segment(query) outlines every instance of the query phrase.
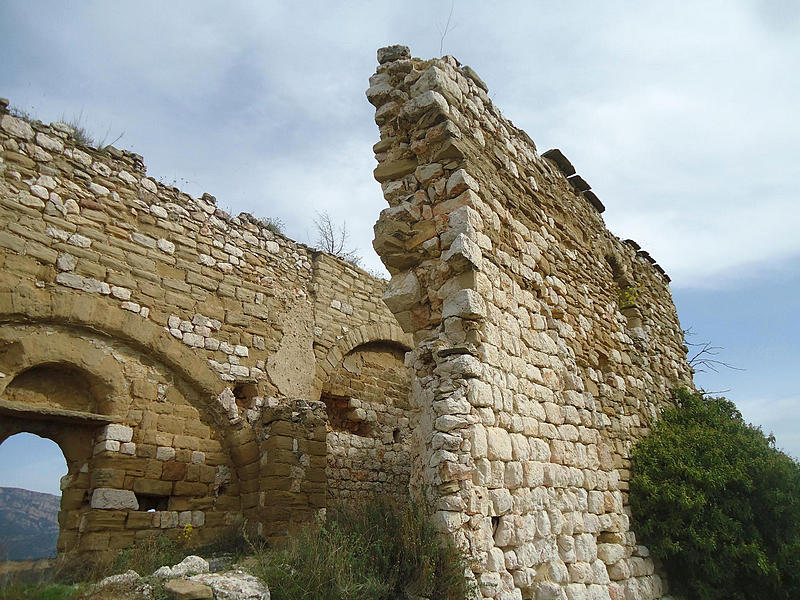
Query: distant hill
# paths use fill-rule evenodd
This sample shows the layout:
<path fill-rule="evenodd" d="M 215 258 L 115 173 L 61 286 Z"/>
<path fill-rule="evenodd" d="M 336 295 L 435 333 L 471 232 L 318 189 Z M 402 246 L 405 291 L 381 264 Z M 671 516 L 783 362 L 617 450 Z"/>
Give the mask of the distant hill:
<path fill-rule="evenodd" d="M 57 518 L 60 504 L 60 496 L 15 488 L 0 488 L 0 560 L 14 560 L 48 558 L 56 555 L 56 543 L 59 531 Z"/>

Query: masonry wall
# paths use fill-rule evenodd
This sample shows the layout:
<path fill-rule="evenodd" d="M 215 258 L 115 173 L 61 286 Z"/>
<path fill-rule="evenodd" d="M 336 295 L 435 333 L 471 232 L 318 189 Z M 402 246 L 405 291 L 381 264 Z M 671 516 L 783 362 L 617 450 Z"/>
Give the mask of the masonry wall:
<path fill-rule="evenodd" d="M 410 449 L 410 418 L 408 373 L 404 365 L 404 350 L 396 346 L 379 343 L 362 346 L 347 355 L 324 388 L 322 396 L 328 406 L 329 421 L 327 478 L 329 495 L 335 502 L 361 499 L 380 493 L 387 493 L 401 499 L 407 497 L 411 462 Z"/>
<path fill-rule="evenodd" d="M 108 147 L 102 151 L 76 144 L 67 125 L 25 121 L 10 114 L 2 100 L 0 108 L 0 340 L 0 411 L 4 418 L 0 441 L 22 430 L 55 439 L 68 456 L 70 479 L 64 482 L 61 550 L 98 551 L 123 546 L 134 538 L 165 530 L 174 535 L 190 522 L 198 539 L 210 537 L 245 518 L 269 536 L 278 536 L 327 506 L 327 454 L 336 450 L 337 436 L 328 441 L 328 407 L 319 397 L 347 355 L 366 345 L 379 363 L 390 361 L 391 381 L 404 376 L 397 359 L 411 344 L 381 299 L 386 283 L 343 261 L 299 244 L 273 231 L 269 224 L 245 213 L 234 218 L 217 208 L 212 195 L 196 198 L 149 178 L 140 156 Z M 388 472 L 409 470 L 395 462 L 411 460 L 406 452 L 369 457 L 372 472 L 389 459 Z M 399 479 L 374 480 L 371 490 L 397 493 Z M 71 403 L 58 390 L 72 384 L 80 401 Z M 380 398 L 371 390 L 367 401 L 380 408 Z M 32 384 L 38 378 L 50 384 Z"/>
<path fill-rule="evenodd" d="M 404 329 L 414 336 L 415 347 L 407 360 L 414 374 L 410 403 L 416 408 L 413 449 L 424 465 L 412 472 L 412 482 L 435 495 L 437 523 L 467 552 L 482 598 L 660 598 L 666 591 L 645 547 L 638 545 L 627 505 L 630 448 L 669 401 L 671 387 L 692 384 L 682 334 L 664 272 L 633 242 L 623 243 L 604 228 L 601 203 L 559 150 L 540 155 L 531 139 L 500 114 L 487 95 L 487 87 L 474 72 L 451 57 L 426 61 L 411 58 L 406 47 L 389 47 L 378 51 L 379 66 L 366 95 L 375 107 L 381 139 L 375 146 L 377 179 L 389 204 L 376 225 L 375 247 L 393 277 L 384 298 Z"/>

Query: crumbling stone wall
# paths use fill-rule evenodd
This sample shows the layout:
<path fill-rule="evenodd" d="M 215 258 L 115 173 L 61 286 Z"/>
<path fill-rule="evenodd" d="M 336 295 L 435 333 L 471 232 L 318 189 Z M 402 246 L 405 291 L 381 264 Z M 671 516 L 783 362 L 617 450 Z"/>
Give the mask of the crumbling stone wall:
<path fill-rule="evenodd" d="M 374 105 L 381 138 L 374 148 L 378 165 L 374 172 L 388 204 L 375 227 L 375 248 L 393 277 L 384 298 L 405 331 L 414 335 L 414 349 L 406 360 L 412 369 L 413 451 L 421 457 L 412 473 L 413 485 L 429 490 L 435 498 L 437 522 L 467 553 L 483 598 L 634 598 L 641 600 L 661 597 L 666 587 L 630 527 L 626 498 L 630 447 L 645 433 L 675 386 L 692 384 L 682 334 L 663 270 L 632 242 L 621 242 L 603 226 L 601 203 L 559 150 L 540 155 L 531 139 L 501 115 L 487 94 L 487 87 L 472 70 L 450 57 L 426 61 L 411 58 L 406 47 L 394 46 L 378 51 L 379 65 L 366 96 Z"/>
<path fill-rule="evenodd" d="M 348 354 L 367 344 L 380 362 L 391 361 L 392 376 L 386 380 L 389 412 L 403 392 L 391 386 L 404 376 L 397 365 L 398 351 L 409 349 L 411 342 L 380 298 L 387 284 L 343 261 L 287 239 L 250 214 L 233 217 L 216 207 L 213 196 L 193 197 L 148 177 L 140 155 L 109 148 L 99 150 L 75 144 L 68 126 L 27 121 L 9 114 L 6 101 L 0 101 L 0 411 L 3 415 L 0 441 L 22 430 L 54 439 L 65 453 L 70 471 L 63 483 L 60 550 L 100 551 L 122 547 L 134 539 L 160 530 L 174 535 L 189 522 L 199 542 L 244 519 L 270 537 L 279 535 L 326 507 L 328 453 L 336 451 L 336 435 L 328 443 L 328 407 L 319 397 Z M 409 467 L 386 461 L 410 460 L 407 453 L 389 452 L 370 457 L 370 469 L 402 474 Z M 396 493 L 399 479 L 374 480 L 372 489 Z M 381 404 L 372 388 L 364 402 Z"/>
<path fill-rule="evenodd" d="M 405 349 L 380 343 L 362 345 L 348 353 L 323 390 L 322 398 L 327 402 L 331 430 L 328 434 L 328 460 L 327 469 L 328 493 L 333 500 L 349 500 L 363 498 L 383 492 L 402 499 L 407 496 L 411 461 L 409 444 L 410 436 L 410 417 L 408 375 L 404 363 Z"/>

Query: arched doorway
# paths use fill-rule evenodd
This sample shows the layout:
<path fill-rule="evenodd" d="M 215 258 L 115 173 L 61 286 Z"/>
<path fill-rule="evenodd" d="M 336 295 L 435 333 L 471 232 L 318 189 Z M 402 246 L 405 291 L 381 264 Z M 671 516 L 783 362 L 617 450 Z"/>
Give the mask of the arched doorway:
<path fill-rule="evenodd" d="M 0 561 L 48 558 L 55 557 L 59 530 L 58 514 L 60 509 L 61 495 L 60 482 L 67 472 L 66 460 L 59 446 L 51 440 L 27 433 L 20 433 L 10 437 L 0 445 Z"/>
<path fill-rule="evenodd" d="M 72 364 L 59 362 L 35 365 L 18 373 L 4 389 L 0 402 L 0 445 L 8 440 L 13 451 L 20 433 L 25 436 L 20 439 L 27 440 L 29 449 L 36 450 L 31 443 L 32 436 L 52 441 L 58 448 L 66 464 L 66 472 L 59 481 L 61 496 L 58 515 L 59 531 L 57 549 L 62 552 L 73 548 L 78 540 L 81 518 L 90 508 L 89 488 L 90 482 L 89 474 L 94 442 L 101 428 L 113 422 L 111 418 L 95 412 L 105 392 L 101 383 Z M 16 460 L 24 460 L 23 455 Z M 35 445 L 41 447 L 41 441 Z"/>

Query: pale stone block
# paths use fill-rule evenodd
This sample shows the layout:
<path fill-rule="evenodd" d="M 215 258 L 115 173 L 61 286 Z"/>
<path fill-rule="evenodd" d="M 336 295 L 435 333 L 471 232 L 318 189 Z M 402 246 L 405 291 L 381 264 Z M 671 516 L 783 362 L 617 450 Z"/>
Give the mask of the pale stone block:
<path fill-rule="evenodd" d="M 0 120 L 0 127 L 5 131 L 12 136 L 29 140 L 33 138 L 34 134 L 33 130 L 29 124 L 22 119 L 13 116 L 9 114 L 4 114 Z"/>
<path fill-rule="evenodd" d="M 102 430 L 101 439 L 111 440 L 115 440 L 119 442 L 131 442 L 133 434 L 133 429 L 128 426 L 116 424 L 109 424 Z"/>
<path fill-rule="evenodd" d="M 96 454 L 103 451 L 118 452 L 120 449 L 120 442 L 115 440 L 103 440 L 94 446 L 94 453 Z"/>
<path fill-rule="evenodd" d="M 160 526 L 162 529 L 171 528 L 177 527 L 179 520 L 178 516 L 178 512 L 174 511 L 163 511 L 159 513 L 160 517 Z"/>
<path fill-rule="evenodd" d="M 156 451 L 156 459 L 163 461 L 170 461 L 175 458 L 176 452 L 174 448 L 167 446 L 159 446 Z"/>
<path fill-rule="evenodd" d="M 116 298 L 125 301 L 130 300 L 131 296 L 131 290 L 127 288 L 119 286 L 111 286 L 111 295 Z"/>
<path fill-rule="evenodd" d="M 91 508 L 96 509 L 121 510 L 139 510 L 139 504 L 133 491 L 108 488 L 98 488 L 93 491 L 91 502 Z"/>
<path fill-rule="evenodd" d="M 442 315 L 442 320 L 451 317 L 458 317 L 468 319 L 477 319 L 486 316 L 486 304 L 484 300 L 476 291 L 469 289 L 462 289 L 448 296 L 443 302 Z"/>
<path fill-rule="evenodd" d="M 597 557 L 608 565 L 613 564 L 626 557 L 626 550 L 622 545 L 616 544 L 602 543 L 597 545 Z"/>
<path fill-rule="evenodd" d="M 90 238 L 81 235 L 76 233 L 72 233 L 67 240 L 68 244 L 83 248 L 88 248 L 92 243 Z"/>
<path fill-rule="evenodd" d="M 132 442 L 120 443 L 120 453 L 132 456 L 136 454 L 136 444 Z"/>
<path fill-rule="evenodd" d="M 203 337 L 197 334 L 189 332 L 184 332 L 182 338 L 182 340 L 186 345 L 197 348 L 203 348 L 205 342 Z"/>
<path fill-rule="evenodd" d="M 57 257 L 56 265 L 59 271 L 64 271 L 68 272 L 73 271 L 77 263 L 77 258 L 72 255 L 66 253 L 62 253 Z"/>
<path fill-rule="evenodd" d="M 472 426 L 470 430 L 471 452 L 473 458 L 486 458 L 488 454 L 488 446 L 487 435 L 485 427 L 481 424 L 477 424 Z"/>
<path fill-rule="evenodd" d="M 418 279 L 413 271 L 410 270 L 403 273 L 393 276 L 386 290 L 383 295 L 383 300 L 387 307 L 394 313 L 400 313 L 409 310 L 420 300 L 422 293 Z"/>
<path fill-rule="evenodd" d="M 50 193 L 45 187 L 35 184 L 30 186 L 30 191 L 32 195 L 44 200 L 48 200 Z"/>
<path fill-rule="evenodd" d="M 451 174 L 447 181 L 446 192 L 449 197 L 452 197 L 457 195 L 468 189 L 471 189 L 476 192 L 480 189 L 478 182 L 463 169 L 458 169 Z"/>
<path fill-rule="evenodd" d="M 504 429 L 496 427 L 489 427 L 487 430 L 487 445 L 488 459 L 493 460 L 511 461 L 513 456 L 511 440 L 509 433 Z"/>
<path fill-rule="evenodd" d="M 156 243 L 159 250 L 167 254 L 173 255 L 175 249 L 175 244 L 163 238 L 159 238 Z"/>
<path fill-rule="evenodd" d="M 105 196 L 109 194 L 110 190 L 104 186 L 91 182 L 88 186 L 89 191 L 98 196 Z"/>

